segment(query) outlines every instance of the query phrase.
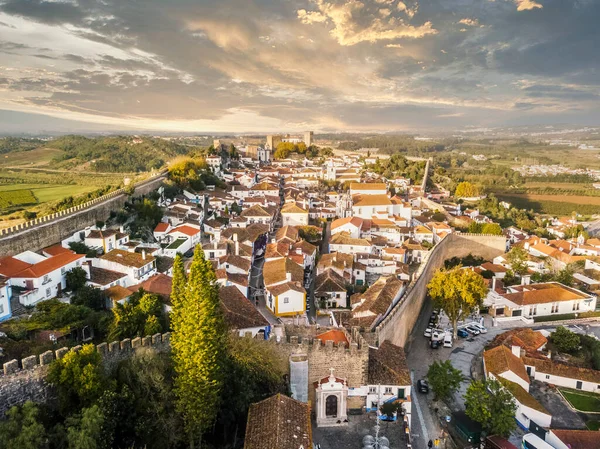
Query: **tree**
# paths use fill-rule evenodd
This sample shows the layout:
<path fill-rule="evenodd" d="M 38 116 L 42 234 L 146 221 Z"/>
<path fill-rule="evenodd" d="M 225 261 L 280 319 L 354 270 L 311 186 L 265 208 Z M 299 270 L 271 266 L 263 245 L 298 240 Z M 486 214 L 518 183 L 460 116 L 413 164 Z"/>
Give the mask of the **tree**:
<path fill-rule="evenodd" d="M 520 276 L 525 275 L 528 271 L 528 263 L 527 265 L 528 258 L 528 254 L 523 248 L 515 246 L 507 253 L 506 257 L 507 261 L 511 266 L 512 272 Z"/>
<path fill-rule="evenodd" d="M 117 340 L 125 338 L 133 338 L 138 336 L 151 335 L 162 332 L 164 320 L 163 306 L 161 300 L 157 295 L 144 292 L 145 291 L 141 290 L 132 295 L 124 304 L 116 303 L 113 309 L 114 319 L 111 326 L 110 335 L 110 340 Z"/>
<path fill-rule="evenodd" d="M 463 376 L 461 371 L 453 367 L 449 359 L 442 362 L 436 361 L 428 368 L 427 378 L 432 389 L 435 394 L 436 398 L 444 401 L 450 399 L 454 393 L 458 390 L 463 379 Z"/>
<path fill-rule="evenodd" d="M 400 411 L 401 407 L 401 405 L 394 402 L 386 402 L 381 405 L 380 410 L 381 414 L 386 416 L 391 419 L 393 418 L 396 413 Z"/>
<path fill-rule="evenodd" d="M 57 359 L 50 365 L 47 378 L 48 382 L 57 388 L 60 408 L 66 414 L 70 411 L 81 406 L 90 406 L 98 399 L 107 385 L 101 362 L 101 357 L 93 344 L 86 344 L 78 351 L 68 351 L 61 359 Z"/>
<path fill-rule="evenodd" d="M 79 267 L 75 267 L 68 271 L 65 275 L 66 284 L 69 289 L 76 291 L 85 285 L 87 280 L 87 273 L 83 268 Z"/>
<path fill-rule="evenodd" d="M 225 338 L 225 327 L 219 300 L 215 274 L 211 263 L 205 259 L 202 249 L 198 244 L 195 250 L 189 276 L 185 285 L 185 273 L 180 259 L 174 266 L 173 284 L 171 325 L 173 330 L 171 338 L 172 353 L 176 375 L 175 380 L 175 389 L 177 397 L 177 408 L 183 416 L 191 446 L 212 426 L 218 411 L 222 387 Z"/>
<path fill-rule="evenodd" d="M 101 439 L 102 432 L 105 418 L 101 410 L 97 404 L 82 410 L 80 416 L 70 417 L 67 429 L 67 437 L 69 449 L 98 449 L 106 447 Z"/>
<path fill-rule="evenodd" d="M 455 197 L 460 198 L 471 198 L 480 196 L 480 189 L 475 185 L 469 182 L 465 181 L 458 184 L 455 191 Z"/>
<path fill-rule="evenodd" d="M 497 380 L 491 379 L 487 381 L 473 381 L 469 386 L 465 395 L 465 402 L 466 414 L 475 421 L 481 423 L 485 431 L 491 435 L 496 434 L 504 436 L 508 436 L 516 426 L 515 413 L 517 406 L 511 393 L 504 388 Z"/>
<path fill-rule="evenodd" d="M 84 285 L 76 291 L 71 300 L 71 304 L 76 305 L 82 305 L 90 308 L 94 310 L 105 310 L 108 299 L 104 291 L 103 291 L 98 288 Z"/>
<path fill-rule="evenodd" d="M 551 340 L 561 352 L 572 353 L 578 350 L 580 345 L 580 336 L 562 326 L 558 326 L 554 332 L 552 332 L 550 336 Z"/>
<path fill-rule="evenodd" d="M 494 235 L 502 235 L 502 229 L 500 225 L 496 223 L 485 223 L 482 227 L 481 233 L 483 234 Z"/>
<path fill-rule="evenodd" d="M 453 327 L 453 333 L 455 340 L 457 337 L 457 324 L 459 320 L 463 320 L 474 310 L 481 306 L 484 298 L 487 294 L 488 289 L 482 276 L 469 269 L 463 269 L 459 266 L 448 270 L 442 269 L 437 271 L 432 278 L 428 285 L 428 290 L 429 294 L 437 306 L 443 310 L 449 318 Z"/>
<path fill-rule="evenodd" d="M 13 406 L 6 414 L 8 418 L 4 421 L 0 421 L 0 447 L 10 449 L 37 449 L 45 447 L 46 434 L 45 430 L 38 417 L 39 413 L 38 407 L 32 401 L 27 401 L 21 406 Z"/>

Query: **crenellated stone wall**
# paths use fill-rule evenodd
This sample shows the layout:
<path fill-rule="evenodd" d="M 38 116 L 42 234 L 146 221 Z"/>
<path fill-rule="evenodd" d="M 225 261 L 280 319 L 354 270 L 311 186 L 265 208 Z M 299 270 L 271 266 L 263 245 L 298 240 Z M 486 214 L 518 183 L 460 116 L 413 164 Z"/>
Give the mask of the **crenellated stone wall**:
<path fill-rule="evenodd" d="M 376 338 L 379 343 L 388 340 L 394 344 L 404 347 L 417 320 L 426 298 L 428 282 L 436 271 L 442 267 L 447 259 L 455 257 L 461 258 L 471 254 L 490 260 L 506 251 L 506 240 L 504 236 L 476 234 L 451 233 L 447 236 L 426 255 L 409 286 L 397 304 L 376 328 Z"/>
<path fill-rule="evenodd" d="M 38 218 L 11 228 L 0 230 L 0 256 L 17 254 L 26 250 L 37 251 L 48 246 L 55 244 L 68 237 L 79 230 L 94 224 L 98 221 L 105 221 L 109 216 L 111 211 L 116 211 L 124 205 L 128 198 L 123 189 L 119 189 L 104 196 L 60 212 Z M 136 185 L 134 196 L 139 196 L 147 194 L 157 189 L 165 178 L 165 173 L 160 173 Z"/>
<path fill-rule="evenodd" d="M 28 400 L 45 403 L 54 400 L 55 396 L 53 388 L 46 380 L 49 365 L 56 359 L 60 359 L 70 351 L 79 351 L 82 346 L 77 346 L 70 349 L 65 347 L 52 351 L 47 351 L 38 356 L 30 356 L 20 360 L 12 360 L 3 364 L 3 373 L 0 377 L 0 417 L 4 417 L 6 412 L 13 406 L 22 404 Z M 114 369 L 118 363 L 130 357 L 140 348 L 151 348 L 157 351 L 161 352 L 170 350 L 170 334 L 166 333 L 107 343 L 102 343 L 96 346 L 96 350 L 101 354 L 104 367 L 108 370 Z"/>

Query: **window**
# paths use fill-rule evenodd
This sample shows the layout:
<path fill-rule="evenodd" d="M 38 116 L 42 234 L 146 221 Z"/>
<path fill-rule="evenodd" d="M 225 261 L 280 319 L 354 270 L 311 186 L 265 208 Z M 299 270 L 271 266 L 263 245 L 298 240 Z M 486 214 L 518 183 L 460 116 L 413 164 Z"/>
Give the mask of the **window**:
<path fill-rule="evenodd" d="M 392 387 L 385 387 L 385 391 L 384 394 L 389 395 L 387 394 L 392 394 Z"/>
<path fill-rule="evenodd" d="M 369 394 L 376 394 L 376 387 L 372 386 L 370 386 L 369 389 Z"/>
<path fill-rule="evenodd" d="M 559 306 L 558 303 L 553 303 L 552 306 L 551 313 L 558 313 Z"/>
<path fill-rule="evenodd" d="M 61 270 L 61 275 L 64 275 L 66 272 L 66 267 L 62 267 Z"/>
<path fill-rule="evenodd" d="M 575 311 L 579 311 L 580 309 L 580 302 L 575 302 L 574 301 L 572 310 Z"/>
<path fill-rule="evenodd" d="M 284 297 L 284 304 L 288 304 L 289 302 L 289 297 Z"/>
<path fill-rule="evenodd" d="M 2 304 L 0 304 L 0 315 L 4 314 L 4 305 Z"/>
<path fill-rule="evenodd" d="M 52 289 L 48 288 L 46 290 L 46 298 L 49 298 L 51 295 L 51 290 Z"/>
<path fill-rule="evenodd" d="M 42 284 L 48 284 L 46 283 L 50 282 L 50 280 L 48 276 L 49 275 L 44 275 L 43 282 Z"/>
<path fill-rule="evenodd" d="M 549 380 L 550 379 L 550 375 L 546 375 L 546 380 Z"/>

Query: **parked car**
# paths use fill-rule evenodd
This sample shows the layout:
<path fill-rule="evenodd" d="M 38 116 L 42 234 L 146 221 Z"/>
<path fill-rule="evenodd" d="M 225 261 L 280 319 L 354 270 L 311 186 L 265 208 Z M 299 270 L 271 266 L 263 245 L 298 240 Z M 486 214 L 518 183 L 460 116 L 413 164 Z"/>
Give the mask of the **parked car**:
<path fill-rule="evenodd" d="M 445 335 L 445 332 L 442 330 L 438 329 L 434 329 L 432 332 L 431 337 L 432 340 L 437 340 L 435 341 L 443 340 Z"/>
<path fill-rule="evenodd" d="M 420 379 L 417 383 L 417 389 L 420 393 L 427 394 L 429 391 L 429 387 L 428 382 L 424 379 Z"/>
<path fill-rule="evenodd" d="M 469 334 L 466 330 L 462 329 L 458 329 L 457 334 L 459 337 L 464 338 L 468 337 L 469 335 Z"/>
<path fill-rule="evenodd" d="M 433 349 L 437 349 L 443 345 L 443 341 L 441 340 L 433 340 L 433 338 L 430 342 L 430 347 Z"/>
<path fill-rule="evenodd" d="M 424 335 L 425 337 L 430 338 L 432 335 L 432 329 L 433 328 L 429 327 L 425 330 Z"/>
<path fill-rule="evenodd" d="M 473 327 L 477 329 L 482 333 L 487 333 L 488 331 L 486 327 L 478 323 L 473 323 L 469 326 L 472 327 Z"/>
<path fill-rule="evenodd" d="M 453 345 L 453 341 L 452 334 L 448 333 L 446 333 L 444 337 L 443 344 L 444 347 L 451 348 Z"/>
<path fill-rule="evenodd" d="M 466 326 L 464 329 L 472 335 L 479 335 L 481 332 L 477 328 L 470 326 Z"/>

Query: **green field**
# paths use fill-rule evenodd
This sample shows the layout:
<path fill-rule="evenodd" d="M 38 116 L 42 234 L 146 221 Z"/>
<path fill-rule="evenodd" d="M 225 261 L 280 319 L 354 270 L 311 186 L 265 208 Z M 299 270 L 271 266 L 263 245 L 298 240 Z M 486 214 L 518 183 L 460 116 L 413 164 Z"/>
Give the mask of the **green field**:
<path fill-rule="evenodd" d="M 38 202 L 37 198 L 34 195 L 30 189 L 20 189 L 0 191 L 0 209 L 8 209 L 14 207 L 37 204 Z"/>
<path fill-rule="evenodd" d="M 595 394 L 581 391 L 563 388 L 559 388 L 560 392 L 574 409 L 584 412 L 600 413 L 600 396 Z"/>
<path fill-rule="evenodd" d="M 569 215 L 574 211 L 584 215 L 600 214 L 600 197 L 570 195 L 547 195 L 525 194 L 515 194 L 497 193 L 496 196 L 500 199 L 511 203 L 514 207 L 552 215 Z"/>
<path fill-rule="evenodd" d="M 98 187 L 94 185 L 72 185 L 38 184 L 13 184 L 11 185 L 0 185 L 0 210 L 6 214 L 18 208 L 36 206 L 46 203 L 61 200 L 66 197 L 82 194 L 95 190 Z"/>
<path fill-rule="evenodd" d="M 63 154 L 64 153 L 61 149 L 45 148 L 39 148 L 29 151 L 17 151 L 6 154 L 0 156 L 0 167 L 5 166 L 23 167 L 27 166 L 31 167 L 44 166 L 51 162 L 54 158 Z"/>

